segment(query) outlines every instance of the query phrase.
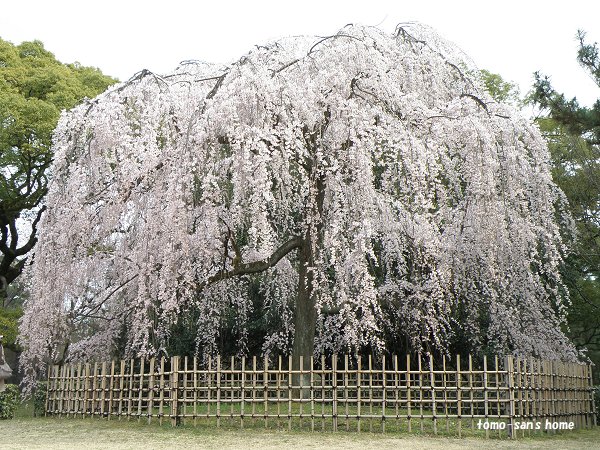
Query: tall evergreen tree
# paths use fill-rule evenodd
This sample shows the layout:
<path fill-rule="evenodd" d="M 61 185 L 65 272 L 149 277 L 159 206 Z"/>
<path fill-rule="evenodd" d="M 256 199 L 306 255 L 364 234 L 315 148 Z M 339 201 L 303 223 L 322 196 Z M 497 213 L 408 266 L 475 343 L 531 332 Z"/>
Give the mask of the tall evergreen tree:
<path fill-rule="evenodd" d="M 0 307 L 4 306 L 7 298 L 7 287 L 22 273 L 27 254 L 32 250 L 37 240 L 37 225 L 44 211 L 43 200 L 47 191 L 49 174 L 48 169 L 53 157 L 51 149 L 52 132 L 57 123 L 61 110 L 70 109 L 86 97 L 94 97 L 116 81 L 112 78 L 104 75 L 97 69 L 76 64 L 63 64 L 50 52 L 46 50 L 40 41 L 28 42 L 16 45 L 0 39 L 0 174 L 0 268 Z M 26 228 L 20 219 L 24 219 L 29 224 Z"/>
<path fill-rule="evenodd" d="M 567 261 L 564 279 L 570 290 L 572 302 L 569 315 L 570 334 L 578 347 L 587 348 L 595 360 L 600 354 L 600 98 L 590 107 L 581 106 L 576 98 L 570 100 L 553 88 L 549 77 L 536 73 L 532 100 L 548 115 L 538 120 L 541 129 L 548 141 L 553 161 L 553 178 L 565 193 L 571 206 L 572 214 L 577 224 L 579 238 L 572 255 Z M 600 88 L 600 57 L 597 43 L 589 44 L 583 31 L 579 31 L 577 37 L 579 44 L 577 60 L 590 76 Z"/>

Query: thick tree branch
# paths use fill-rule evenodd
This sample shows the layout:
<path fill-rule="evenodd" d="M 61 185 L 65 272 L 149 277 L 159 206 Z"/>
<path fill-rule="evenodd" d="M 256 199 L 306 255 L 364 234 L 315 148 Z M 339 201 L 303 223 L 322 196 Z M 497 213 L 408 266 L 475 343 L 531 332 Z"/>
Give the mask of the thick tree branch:
<path fill-rule="evenodd" d="M 226 72 L 217 78 L 217 81 L 214 86 L 208 94 L 207 93 L 206 99 L 210 99 L 214 97 L 218 90 L 221 86 L 228 72 Z"/>
<path fill-rule="evenodd" d="M 480 106 L 489 114 L 489 111 L 486 104 L 479 98 L 476 96 L 468 93 L 464 93 L 459 96 L 462 98 L 469 98 L 473 100 Z"/>
<path fill-rule="evenodd" d="M 13 219 L 9 221 L 9 227 L 11 238 L 10 247 L 11 253 L 15 253 L 16 249 L 17 249 L 18 239 L 18 231 L 16 225 L 16 218 L 11 218 Z"/>
<path fill-rule="evenodd" d="M 45 205 L 39 209 L 35 219 L 32 224 L 32 230 L 29 238 L 26 244 L 20 248 L 15 251 L 15 256 L 20 256 L 24 255 L 33 249 L 34 246 L 37 241 L 37 226 L 40 220 L 43 213 L 46 209 Z"/>
<path fill-rule="evenodd" d="M 9 251 L 9 247 L 7 246 L 8 236 L 8 232 L 7 225 L 3 223 L 2 223 L 0 227 L 0 250 L 3 254 L 7 254 Z"/>
<path fill-rule="evenodd" d="M 207 280 L 198 286 L 198 291 L 211 284 L 238 276 L 262 272 L 273 267 L 284 257 L 293 250 L 301 247 L 303 240 L 301 237 L 293 237 L 278 248 L 266 259 L 252 262 L 250 263 L 244 263 L 240 261 L 230 270 L 221 270 Z"/>

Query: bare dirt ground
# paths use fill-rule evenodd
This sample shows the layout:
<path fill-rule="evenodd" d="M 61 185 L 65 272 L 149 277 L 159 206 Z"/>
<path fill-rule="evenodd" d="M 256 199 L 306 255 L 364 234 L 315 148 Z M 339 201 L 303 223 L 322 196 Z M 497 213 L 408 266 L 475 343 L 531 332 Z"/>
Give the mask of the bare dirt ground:
<path fill-rule="evenodd" d="M 183 427 L 175 429 L 169 426 L 147 425 L 142 423 L 101 419 L 17 418 L 12 420 L 0 421 L 0 449 L 166 449 L 300 449 L 433 449 L 462 450 L 509 449 L 513 448 L 555 450 L 570 449 L 585 450 L 600 449 L 600 427 L 551 436 L 540 435 L 515 441 L 472 437 L 464 439 L 433 436 L 418 436 L 406 434 L 385 435 L 372 433 L 340 432 L 281 431 L 254 429 L 242 430 Z"/>

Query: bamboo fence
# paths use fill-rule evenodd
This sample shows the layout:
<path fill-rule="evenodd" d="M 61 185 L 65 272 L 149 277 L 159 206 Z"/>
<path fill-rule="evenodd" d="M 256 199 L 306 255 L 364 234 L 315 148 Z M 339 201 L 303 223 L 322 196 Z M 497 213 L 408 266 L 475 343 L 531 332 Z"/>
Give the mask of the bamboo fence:
<path fill-rule="evenodd" d="M 376 361 L 370 356 L 333 355 L 329 358 L 314 358 L 292 361 L 292 357 L 265 358 L 209 358 L 205 360 L 185 357 L 157 358 L 55 366 L 49 369 L 46 411 L 49 415 L 76 417 L 92 416 L 146 420 L 170 420 L 173 426 L 188 422 L 207 421 L 221 427 L 223 421 L 243 427 L 257 425 L 330 430 L 409 431 L 444 432 L 461 436 L 465 430 L 478 430 L 487 437 L 491 433 L 513 437 L 533 432 L 596 426 L 591 369 L 589 365 L 507 357 L 483 358 L 477 368 L 473 357 L 435 360 L 430 356 L 384 357 Z"/>

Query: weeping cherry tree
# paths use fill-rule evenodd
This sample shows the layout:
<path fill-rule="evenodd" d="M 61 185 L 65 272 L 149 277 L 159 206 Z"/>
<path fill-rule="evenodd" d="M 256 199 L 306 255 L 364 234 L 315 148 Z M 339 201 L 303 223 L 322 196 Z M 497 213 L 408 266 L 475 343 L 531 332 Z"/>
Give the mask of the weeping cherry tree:
<path fill-rule="evenodd" d="M 388 34 L 372 27 L 348 26 L 328 38 L 294 37 L 259 46 L 228 67 L 196 62 L 183 63 L 173 74 L 161 77 L 146 71 L 63 115 L 55 132 L 52 180 L 32 271 L 32 293 L 21 324 L 24 369 L 30 371 L 43 361 L 110 357 L 118 340 L 125 340 L 124 353 L 132 357 L 163 352 L 172 326 L 180 315 L 196 311 L 197 347 L 207 354 L 214 353 L 224 309 L 235 308 L 240 352 L 244 352 L 248 337 L 249 283 L 258 284 L 266 312 L 277 316 L 277 325 L 263 342 L 263 351 L 307 356 L 328 351 L 386 351 L 390 336 L 406 339 L 413 350 L 447 351 L 451 342 L 466 338 L 474 349 L 570 359 L 577 355 L 561 330 L 568 298 L 559 273 L 571 224 L 564 210 L 563 195 L 551 180 L 548 151 L 537 129 L 508 106 L 494 102 L 478 83 L 474 66 L 462 53 L 424 26 L 409 25 Z"/>

